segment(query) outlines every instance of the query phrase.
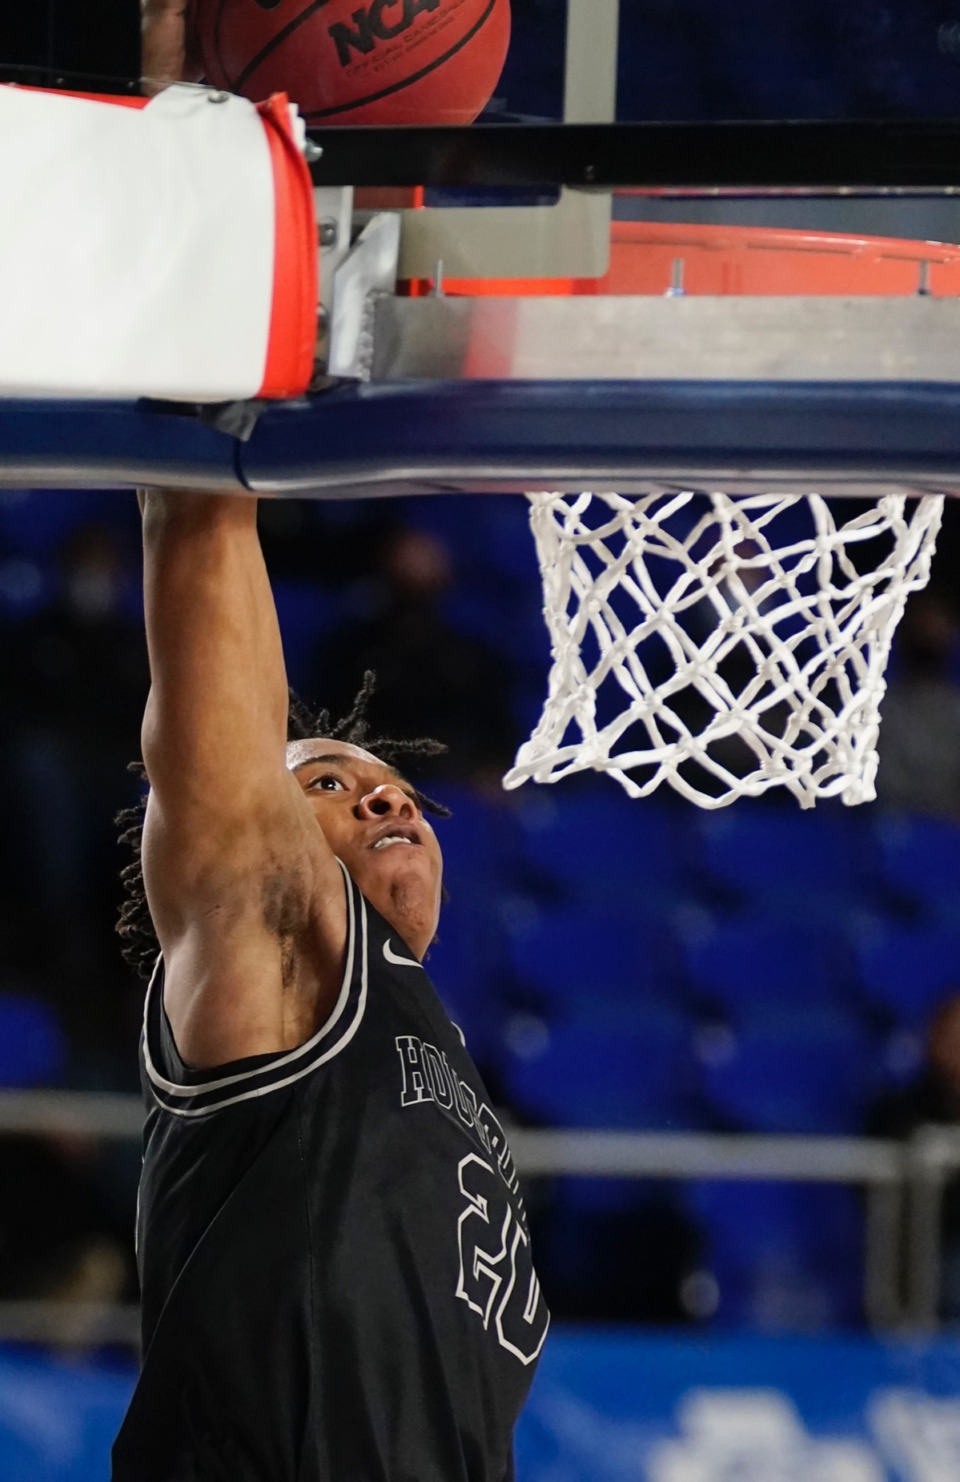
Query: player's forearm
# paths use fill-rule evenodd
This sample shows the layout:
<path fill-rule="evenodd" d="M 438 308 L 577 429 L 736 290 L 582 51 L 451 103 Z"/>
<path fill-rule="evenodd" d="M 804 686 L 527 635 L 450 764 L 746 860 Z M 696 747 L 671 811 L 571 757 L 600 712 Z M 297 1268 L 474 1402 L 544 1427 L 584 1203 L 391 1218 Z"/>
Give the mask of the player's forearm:
<path fill-rule="evenodd" d="M 185 65 L 185 18 L 186 0 L 175 0 L 174 4 L 166 0 L 142 0 L 141 72 L 147 90 L 153 92 L 181 78 Z"/>
<path fill-rule="evenodd" d="M 141 0 L 141 73 L 145 93 L 154 94 L 169 84 L 181 80 L 197 80 L 201 74 L 199 63 L 192 53 L 191 41 L 186 22 L 187 0 Z"/>
<path fill-rule="evenodd" d="M 286 735 L 287 687 L 280 635 L 274 603 L 257 534 L 255 501 L 243 498 L 148 491 L 143 500 L 144 596 L 152 688 L 143 733 L 144 758 L 155 786 L 168 771 L 181 796 L 191 781 L 213 801 L 232 796 L 232 789 L 258 786 L 266 771 L 282 765 Z"/>

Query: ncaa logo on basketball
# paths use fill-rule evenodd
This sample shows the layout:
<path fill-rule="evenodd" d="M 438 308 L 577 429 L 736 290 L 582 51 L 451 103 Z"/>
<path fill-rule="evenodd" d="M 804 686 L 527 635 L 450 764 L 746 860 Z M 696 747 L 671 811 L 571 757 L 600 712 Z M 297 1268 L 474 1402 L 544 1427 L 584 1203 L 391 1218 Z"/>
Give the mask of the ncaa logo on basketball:
<path fill-rule="evenodd" d="M 198 53 L 210 85 L 257 101 L 284 91 L 308 125 L 368 123 L 381 125 L 466 124 L 477 118 L 492 97 L 507 54 L 511 28 L 510 0 L 176 0 L 176 5 L 189 4 Z"/>
<path fill-rule="evenodd" d="M 378 42 L 391 40 L 408 31 L 419 13 L 436 11 L 442 0 L 374 0 L 366 9 L 360 8 L 352 12 L 351 23 L 337 22 L 330 26 L 328 34 L 335 44 L 339 62 L 345 69 L 356 59 L 356 55 L 367 56 L 374 52 Z"/>

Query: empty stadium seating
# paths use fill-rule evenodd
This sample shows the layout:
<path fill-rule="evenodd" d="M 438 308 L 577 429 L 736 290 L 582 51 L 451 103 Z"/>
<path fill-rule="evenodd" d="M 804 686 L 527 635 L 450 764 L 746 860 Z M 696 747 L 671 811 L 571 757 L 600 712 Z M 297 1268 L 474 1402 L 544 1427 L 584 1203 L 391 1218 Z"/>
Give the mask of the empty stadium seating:
<path fill-rule="evenodd" d="M 714 1123 L 738 1131 L 809 1135 L 858 1134 L 863 1126 L 870 1098 L 877 1088 L 871 1072 L 876 1059 L 875 1043 L 854 1015 L 839 1008 L 825 1008 L 817 1012 L 746 1023 L 730 1038 L 726 1053 L 712 1055 L 702 1062 L 704 1094 Z"/>
<path fill-rule="evenodd" d="M 960 991 L 960 923 L 904 923 L 886 918 L 874 918 L 862 924 L 854 939 L 858 973 L 868 999 L 898 1024 L 913 1028 L 923 1025 L 940 1002 L 952 993 Z"/>
<path fill-rule="evenodd" d="M 823 804 L 807 812 L 785 803 L 740 801 L 737 806 L 697 817 L 694 823 L 702 882 L 737 905 L 748 904 L 768 915 L 806 921 L 835 921 L 850 913 L 868 892 L 868 852 L 865 834 L 847 810 Z"/>
<path fill-rule="evenodd" d="M 543 1123 L 578 1127 L 679 1129 L 695 1125 L 697 1117 L 693 1102 L 693 1068 L 689 1027 L 682 1014 L 660 1008 L 639 1012 L 629 1023 L 597 1022 L 588 1015 L 551 1023 L 515 1016 L 505 1027 L 499 1068 L 511 1103 L 528 1119 Z"/>
<path fill-rule="evenodd" d="M 7 991 L 0 993 L 0 1088 L 23 1088 L 55 1082 L 64 1069 L 67 1058 L 67 1045 L 63 1031 L 53 1010 L 41 1000 L 24 992 Z"/>
<path fill-rule="evenodd" d="M 455 816 L 438 827 L 449 897 L 426 965 L 498 1102 L 524 1123 L 580 1128 L 729 1131 L 822 1135 L 858 1133 L 873 1097 L 918 1072 L 926 1024 L 945 995 L 960 987 L 960 825 L 832 804 L 804 813 L 788 799 L 702 813 L 666 796 L 631 802 L 611 780 L 588 777 L 501 796 L 468 785 L 429 784 Z M 571 1289 L 596 1295 L 595 1265 L 623 1239 L 646 1260 L 643 1229 L 701 1230 L 703 1271 L 716 1283 L 718 1322 L 812 1327 L 858 1320 L 862 1233 L 857 1198 L 850 1190 L 809 1186 L 712 1184 L 657 1187 L 638 1181 L 568 1179 L 537 1196 L 555 1206 L 545 1265 Z M 414 501 L 401 516 L 446 540 L 462 580 L 444 601 L 444 618 L 459 631 L 494 643 L 501 652 L 520 737 L 539 717 L 549 660 L 533 550 L 522 500 Z M 13 642 L 17 623 L 52 600 L 55 553 L 78 522 L 111 514 L 116 497 L 6 493 L 0 497 L 0 620 Z M 60 1026 L 44 1005 L 11 990 L 0 997 L 0 1085 L 56 1084 L 68 1053 Z M 314 642 L 347 615 L 351 598 L 345 586 L 313 581 L 297 567 L 274 580 L 290 678 L 307 672 Z M 671 567 L 653 558 L 652 579 L 669 582 Z M 334 529 L 338 515 L 324 511 L 323 528 Z M 344 506 L 343 520 L 366 517 Z"/>
<path fill-rule="evenodd" d="M 609 906 L 620 905 L 633 917 L 658 915 L 684 888 L 687 831 L 681 810 L 654 802 L 633 802 L 610 782 L 595 782 L 569 785 L 566 792 L 526 789 L 517 807 L 522 857 L 545 894 L 552 884 L 561 898 Z"/>
<path fill-rule="evenodd" d="M 724 1325 L 774 1331 L 780 1329 L 808 1331 L 857 1324 L 862 1318 L 863 1219 L 858 1194 L 849 1188 L 813 1184 L 704 1181 L 687 1187 L 687 1206 L 704 1233 L 703 1266 L 716 1283 L 716 1319 Z"/>
<path fill-rule="evenodd" d="M 513 911 L 507 922 L 508 955 L 516 998 L 554 1017 L 574 1012 L 609 1019 L 616 1014 L 628 1022 L 651 1001 L 670 996 L 663 976 L 665 941 L 655 922 L 585 905 L 575 912 L 568 907 L 534 907 Z"/>
<path fill-rule="evenodd" d="M 907 815 L 881 813 L 871 833 L 879 878 L 899 904 L 906 904 L 916 915 L 938 918 L 947 923 L 960 921 L 960 827 L 947 820 Z"/>
<path fill-rule="evenodd" d="M 798 896 L 797 920 L 790 923 L 763 915 L 762 906 L 749 916 L 729 917 L 701 914 L 678 932 L 678 942 L 684 966 L 694 989 L 707 1004 L 735 1018 L 760 1007 L 794 1011 L 799 1005 L 835 1003 L 843 990 L 847 968 L 845 942 L 837 931 L 806 921 L 800 908 L 802 896 Z"/>

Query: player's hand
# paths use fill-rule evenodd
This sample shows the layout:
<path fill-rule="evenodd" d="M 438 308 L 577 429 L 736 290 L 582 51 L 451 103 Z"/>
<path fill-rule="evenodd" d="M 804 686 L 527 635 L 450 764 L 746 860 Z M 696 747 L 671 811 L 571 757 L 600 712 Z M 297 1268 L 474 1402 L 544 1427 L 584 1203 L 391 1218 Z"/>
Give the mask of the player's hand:
<path fill-rule="evenodd" d="M 143 92 L 150 97 L 170 84 L 181 80 L 198 81 L 202 75 L 202 65 L 197 54 L 194 38 L 189 34 L 188 13 L 189 0 L 141 0 L 141 75 Z"/>

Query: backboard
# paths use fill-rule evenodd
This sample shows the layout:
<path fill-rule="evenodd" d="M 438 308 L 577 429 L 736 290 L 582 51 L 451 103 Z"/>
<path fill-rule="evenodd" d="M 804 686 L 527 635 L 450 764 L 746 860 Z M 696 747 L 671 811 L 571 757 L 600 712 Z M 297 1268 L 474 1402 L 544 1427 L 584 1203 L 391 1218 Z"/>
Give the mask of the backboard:
<path fill-rule="evenodd" d="M 394 130 L 326 129 L 313 136 L 324 154 L 314 170 L 317 184 L 423 189 L 427 213 L 405 220 L 402 276 L 429 279 L 438 260 L 448 280 L 471 274 L 492 278 L 598 276 L 604 272 L 610 220 L 715 223 L 960 241 L 956 162 L 960 140 L 960 7 L 955 0 L 839 0 L 794 0 L 784 6 L 704 0 L 514 0 L 512 42 L 500 83 L 483 116 L 471 130 Z M 430 211 L 445 209 L 442 232 Z"/>
<path fill-rule="evenodd" d="M 127 421 L 109 416 L 92 450 L 82 410 L 38 408 L 37 451 L 28 408 L 12 408 L 1 473 L 6 478 L 83 481 L 125 476 L 132 447 L 156 446 L 158 478 L 190 473 L 279 494 L 528 488 L 533 477 L 573 491 L 591 482 L 641 493 L 662 479 L 716 479 L 723 488 L 891 487 L 943 492 L 960 483 L 959 382 L 953 374 L 957 293 L 951 245 L 960 242 L 960 0 L 796 0 L 778 7 L 743 0 L 512 0 L 513 36 L 503 73 L 485 112 L 473 127 L 333 128 L 311 130 L 311 164 L 321 245 L 321 289 L 329 333 L 322 364 L 335 384 L 309 403 L 262 412 L 253 435 L 236 449 L 179 415 L 162 438 L 159 407 Z M 80 45 L 66 0 L 50 0 L 44 38 L 0 49 L 0 76 L 64 87 L 136 88 L 133 37 L 98 53 Z M 820 237 L 811 252 L 784 245 L 785 230 Z M 853 251 L 826 238 L 885 238 L 886 244 Z M 762 289 L 742 264 L 775 266 Z M 50 455 L 49 440 L 62 421 L 63 454 Z M 853 294 L 884 299 L 851 307 Z"/>

